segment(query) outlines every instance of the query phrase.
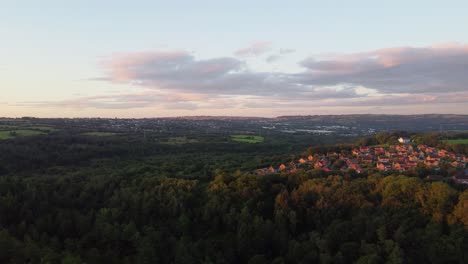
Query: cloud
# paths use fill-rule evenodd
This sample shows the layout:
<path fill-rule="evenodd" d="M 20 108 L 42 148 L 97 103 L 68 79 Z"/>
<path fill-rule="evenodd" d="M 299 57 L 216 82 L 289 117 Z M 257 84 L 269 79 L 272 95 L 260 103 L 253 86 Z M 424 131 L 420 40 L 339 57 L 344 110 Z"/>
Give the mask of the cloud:
<path fill-rule="evenodd" d="M 272 63 L 277 61 L 281 59 L 281 56 L 279 55 L 272 55 L 268 56 L 265 60 L 267 63 Z"/>
<path fill-rule="evenodd" d="M 210 100 L 215 100 L 217 96 L 210 96 L 210 98 L 197 94 L 164 93 L 157 91 L 148 91 L 148 92 L 105 95 L 87 96 L 82 96 L 72 99 L 57 101 L 24 102 L 16 104 L 22 106 L 44 106 L 48 107 L 81 109 L 82 108 L 111 109 L 129 109 L 149 107 L 157 107 L 171 109 L 196 109 L 199 102 Z"/>
<path fill-rule="evenodd" d="M 154 52 L 150 53 L 139 53 L 123 54 L 117 55 L 106 60 L 103 64 L 108 71 L 112 80 L 118 82 L 135 81 L 152 84 L 166 85 L 175 79 L 190 79 L 195 81 L 200 80 L 219 77 L 232 71 L 240 70 L 242 64 L 239 60 L 232 58 L 219 58 L 196 61 L 193 56 L 185 52 Z"/>
<path fill-rule="evenodd" d="M 174 102 L 176 103 L 165 104 L 162 106 L 166 109 L 170 109 L 185 110 L 195 110 L 199 108 L 197 104 L 189 102 Z"/>
<path fill-rule="evenodd" d="M 277 54 L 273 54 L 268 56 L 265 60 L 267 63 L 271 63 L 276 62 L 284 58 L 287 54 L 293 53 L 296 51 L 293 49 L 285 49 L 281 48 L 278 52 Z"/>
<path fill-rule="evenodd" d="M 293 49 L 282 48 L 279 50 L 279 54 L 283 55 L 293 53 L 297 50 Z"/>
<path fill-rule="evenodd" d="M 114 82 L 129 82 L 149 88 L 182 92 L 223 95 L 285 96 L 292 98 L 317 93 L 318 88 L 338 86 L 352 87 L 337 92 L 335 96 L 342 94 L 352 97 L 363 97 L 358 94 L 348 92 L 361 86 L 381 94 L 407 93 L 414 94 L 466 91 L 468 82 L 466 71 L 468 67 L 468 45 L 449 45 L 420 48 L 400 47 L 359 53 L 335 55 L 323 58 L 317 57 L 306 58 L 299 63 L 305 70 L 295 74 L 279 72 L 265 72 L 253 71 L 243 62 L 235 58 L 224 57 L 201 60 L 185 52 L 176 52 L 131 53 L 112 57 L 104 63 L 109 79 Z M 273 61 L 278 58 L 269 56 L 268 60 Z"/>
<path fill-rule="evenodd" d="M 371 96 L 352 98 L 340 97 L 332 98 L 325 95 L 321 98 L 315 98 L 315 100 L 309 98 L 289 100 L 282 100 L 278 98 L 253 98 L 244 100 L 244 107 L 251 108 L 272 108 L 273 105 L 275 109 L 292 109 L 319 110 L 323 108 L 333 107 L 342 108 L 354 108 L 359 109 L 371 107 L 391 107 L 395 110 L 404 106 L 418 107 L 421 106 L 427 108 L 427 113 L 444 112 L 444 110 L 456 105 L 463 105 L 468 108 L 468 92 L 447 95 L 435 94 L 430 94 L 422 96 L 416 96 L 409 94 L 387 95 Z"/>
<path fill-rule="evenodd" d="M 451 92 L 467 90 L 468 76 L 466 69 L 468 68 L 468 45 L 450 44 L 452 45 L 435 46 L 422 48 L 400 47 L 359 53 L 336 55 L 331 58 L 320 59 L 314 58 L 308 58 L 299 63 L 308 70 L 297 75 L 299 82 L 312 85 L 334 85 L 339 84 L 358 85 L 374 89 L 382 93 L 414 93 L 437 92 Z"/>
<path fill-rule="evenodd" d="M 128 84 L 142 88 L 142 92 L 84 97 L 55 102 L 35 102 L 25 104 L 61 107 L 125 109 L 151 107 L 191 110 L 235 108 L 265 108 L 286 110 L 337 107 L 379 107 L 426 106 L 432 109 L 455 109 L 447 106 L 466 105 L 468 101 L 468 45 L 445 44 L 421 48 L 400 47 L 346 54 L 320 55 L 306 58 L 299 62 L 302 70 L 295 73 L 252 70 L 246 61 L 232 57 L 224 57 L 200 59 L 185 51 L 163 51 L 114 54 L 106 58 L 101 64 L 104 75 L 92 80 Z M 261 54 L 263 49 L 257 45 L 253 45 L 239 54 Z M 284 49 L 266 58 L 272 62 L 293 51 Z"/>
<path fill-rule="evenodd" d="M 137 53 L 116 55 L 105 60 L 102 64 L 107 75 L 99 78 L 117 83 L 131 83 L 150 89 L 184 93 L 212 94 L 217 95 L 279 95 L 290 93 L 304 92 L 312 89 L 293 82 L 288 74 L 268 72 L 258 72 L 250 70 L 245 63 L 237 59 L 226 57 L 200 60 L 185 52 L 154 52 L 152 53 Z"/>
<path fill-rule="evenodd" d="M 265 53 L 270 50 L 271 44 L 272 43 L 264 41 L 260 41 L 258 42 L 252 43 L 250 46 L 236 50 L 233 54 L 237 57 L 252 57 L 261 55 Z"/>

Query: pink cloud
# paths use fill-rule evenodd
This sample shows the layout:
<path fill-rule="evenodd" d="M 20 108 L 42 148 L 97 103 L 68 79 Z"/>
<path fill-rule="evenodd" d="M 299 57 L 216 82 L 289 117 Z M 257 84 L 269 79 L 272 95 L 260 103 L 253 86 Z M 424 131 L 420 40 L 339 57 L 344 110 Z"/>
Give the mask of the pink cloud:
<path fill-rule="evenodd" d="M 337 73 L 347 73 L 360 72 L 369 70 L 373 70 L 381 68 L 389 68 L 403 64 L 415 63 L 432 59 L 437 59 L 464 54 L 468 54 L 468 45 L 464 44 L 449 43 L 420 48 L 406 47 L 398 47 L 381 49 L 365 52 L 346 54 L 337 54 L 329 56 L 324 59 L 309 58 L 303 61 L 302 65 L 313 71 L 322 72 L 330 74 Z"/>
<path fill-rule="evenodd" d="M 468 64 L 468 45 L 452 43 L 419 48 L 407 47 L 397 47 L 357 53 L 335 55 L 320 59 L 313 57 L 303 60 L 300 64 L 308 70 L 299 76 L 300 81 L 312 85 L 331 85 L 342 84 L 367 87 L 385 93 L 418 93 L 444 91 L 465 91 L 468 78 L 466 71 Z"/>
<path fill-rule="evenodd" d="M 269 50 L 270 50 L 271 44 L 270 42 L 260 41 L 258 42 L 252 43 L 250 46 L 236 50 L 234 53 L 235 56 L 242 57 L 247 57 L 258 56 L 263 54 Z"/>
<path fill-rule="evenodd" d="M 77 98 L 56 102 L 43 102 L 43 105 L 66 107 L 113 109 L 156 107 L 163 107 L 169 109 L 217 109 L 225 107 L 238 108 L 269 108 L 295 109 L 311 107 L 406 106 L 412 105 L 445 106 L 468 102 L 467 82 L 468 46 L 457 44 L 445 44 L 420 48 L 406 47 L 389 48 L 349 54 L 339 54 L 308 58 L 301 63 L 305 71 L 298 73 L 256 71 L 248 68 L 247 62 L 231 57 L 199 59 L 185 51 L 163 51 L 116 54 L 107 58 L 102 65 L 106 75 L 102 80 L 119 83 L 131 83 L 144 88 L 140 93 Z M 268 47 L 270 43 L 258 43 L 239 51 L 239 55 L 261 54 Z"/>
<path fill-rule="evenodd" d="M 182 51 L 169 51 L 165 52 L 147 52 L 129 53 L 115 54 L 105 59 L 102 63 L 102 65 L 108 72 L 110 79 L 116 82 L 121 82 L 130 81 L 135 79 L 135 74 L 137 71 L 141 75 L 147 65 L 161 65 L 164 67 L 173 67 L 192 59 L 192 56 L 186 52 Z"/>

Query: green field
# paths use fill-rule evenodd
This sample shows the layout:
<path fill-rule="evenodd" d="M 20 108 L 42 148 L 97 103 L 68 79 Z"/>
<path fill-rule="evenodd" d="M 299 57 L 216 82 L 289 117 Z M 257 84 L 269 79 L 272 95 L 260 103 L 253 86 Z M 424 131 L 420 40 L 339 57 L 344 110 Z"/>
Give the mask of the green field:
<path fill-rule="evenodd" d="M 86 132 L 88 133 L 84 133 L 81 135 L 91 136 L 104 137 L 113 136 L 117 135 L 117 133 L 109 132 Z"/>
<path fill-rule="evenodd" d="M 468 144 L 468 139 L 449 139 L 451 140 L 446 140 L 447 143 L 452 144 Z"/>
<path fill-rule="evenodd" d="M 46 126 L 30 126 L 32 127 L 27 127 L 27 129 L 38 130 L 42 131 L 49 132 L 57 131 L 58 129 L 52 127 Z"/>
<path fill-rule="evenodd" d="M 264 142 L 264 137 L 260 136 L 248 135 L 231 135 L 231 139 L 236 142 L 249 143 L 259 143 Z"/>
<path fill-rule="evenodd" d="M 168 141 L 163 141 L 160 143 L 167 144 L 172 144 L 176 145 L 178 144 L 195 143 L 199 141 L 195 139 L 190 139 L 186 137 L 170 137 L 166 140 Z"/>
<path fill-rule="evenodd" d="M 4 139 L 8 139 L 13 138 L 19 136 L 29 136 L 45 134 L 45 133 L 38 131 L 33 130 L 29 130 L 23 129 L 25 130 L 14 130 L 4 131 L 0 131 L 0 140 Z"/>

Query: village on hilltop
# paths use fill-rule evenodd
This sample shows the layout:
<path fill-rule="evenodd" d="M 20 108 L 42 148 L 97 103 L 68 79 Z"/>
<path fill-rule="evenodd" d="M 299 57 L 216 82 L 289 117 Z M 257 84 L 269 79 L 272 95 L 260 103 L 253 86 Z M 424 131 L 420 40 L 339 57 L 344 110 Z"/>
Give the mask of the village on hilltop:
<path fill-rule="evenodd" d="M 351 152 L 343 151 L 340 153 L 335 152 L 319 153 L 301 158 L 296 161 L 292 161 L 288 164 L 281 164 L 277 167 L 272 166 L 255 170 L 255 174 L 260 175 L 264 175 L 276 173 L 295 173 L 300 167 L 306 170 L 315 169 L 320 169 L 327 172 L 336 171 L 340 171 L 345 172 L 349 170 L 353 170 L 359 174 L 368 171 L 372 168 L 385 172 L 389 171 L 402 172 L 409 171 L 415 168 L 420 164 L 423 164 L 434 171 L 440 170 L 440 166 L 446 165 L 452 168 L 457 172 L 450 176 L 456 183 L 463 184 L 468 184 L 468 170 L 466 166 L 468 162 L 468 157 L 464 155 L 451 152 L 444 149 L 440 149 L 421 144 L 414 146 L 408 138 L 398 138 L 399 144 L 395 145 L 374 146 L 368 147 L 369 146 L 355 147 Z M 438 180 L 443 178 L 440 176 L 432 175 L 425 177 L 430 180 Z"/>

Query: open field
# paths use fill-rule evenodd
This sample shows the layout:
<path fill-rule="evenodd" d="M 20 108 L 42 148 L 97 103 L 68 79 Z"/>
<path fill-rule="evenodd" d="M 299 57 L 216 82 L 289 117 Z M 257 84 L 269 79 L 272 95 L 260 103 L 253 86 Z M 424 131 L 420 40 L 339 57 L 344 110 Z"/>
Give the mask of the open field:
<path fill-rule="evenodd" d="M 38 125 L 29 126 L 21 125 L 0 125 L 0 130 L 10 130 L 8 131 L 15 130 L 37 130 L 45 132 L 51 132 L 59 130 L 55 128 L 54 127 Z"/>
<path fill-rule="evenodd" d="M 4 139 L 8 139 L 13 138 L 19 136 L 29 136 L 45 134 L 42 132 L 33 130 L 29 130 L 23 129 L 25 130 L 14 130 L 4 131 L 0 131 L 0 140 Z"/>
<path fill-rule="evenodd" d="M 9 139 L 14 137 L 11 134 L 10 136 L 10 131 L 0 131 L 0 140 Z"/>
<path fill-rule="evenodd" d="M 84 133 L 81 135 L 92 136 L 105 137 L 109 136 L 113 136 L 117 135 L 117 133 L 109 132 L 86 132 L 88 133 Z"/>
<path fill-rule="evenodd" d="M 52 127 L 46 126 L 29 126 L 31 127 L 27 127 L 27 129 L 37 130 L 49 132 L 53 132 L 59 130 L 57 129 Z"/>
<path fill-rule="evenodd" d="M 231 139 L 236 142 L 249 143 L 259 143 L 264 142 L 264 137 L 260 136 L 248 135 L 231 135 Z"/>
<path fill-rule="evenodd" d="M 168 141 L 164 141 L 160 143 L 169 144 L 178 144 L 195 143 L 199 141 L 195 139 L 191 139 L 186 137 L 171 137 L 166 140 Z"/>
<path fill-rule="evenodd" d="M 468 139 L 451 139 L 449 140 L 445 141 L 450 144 L 468 144 Z"/>

